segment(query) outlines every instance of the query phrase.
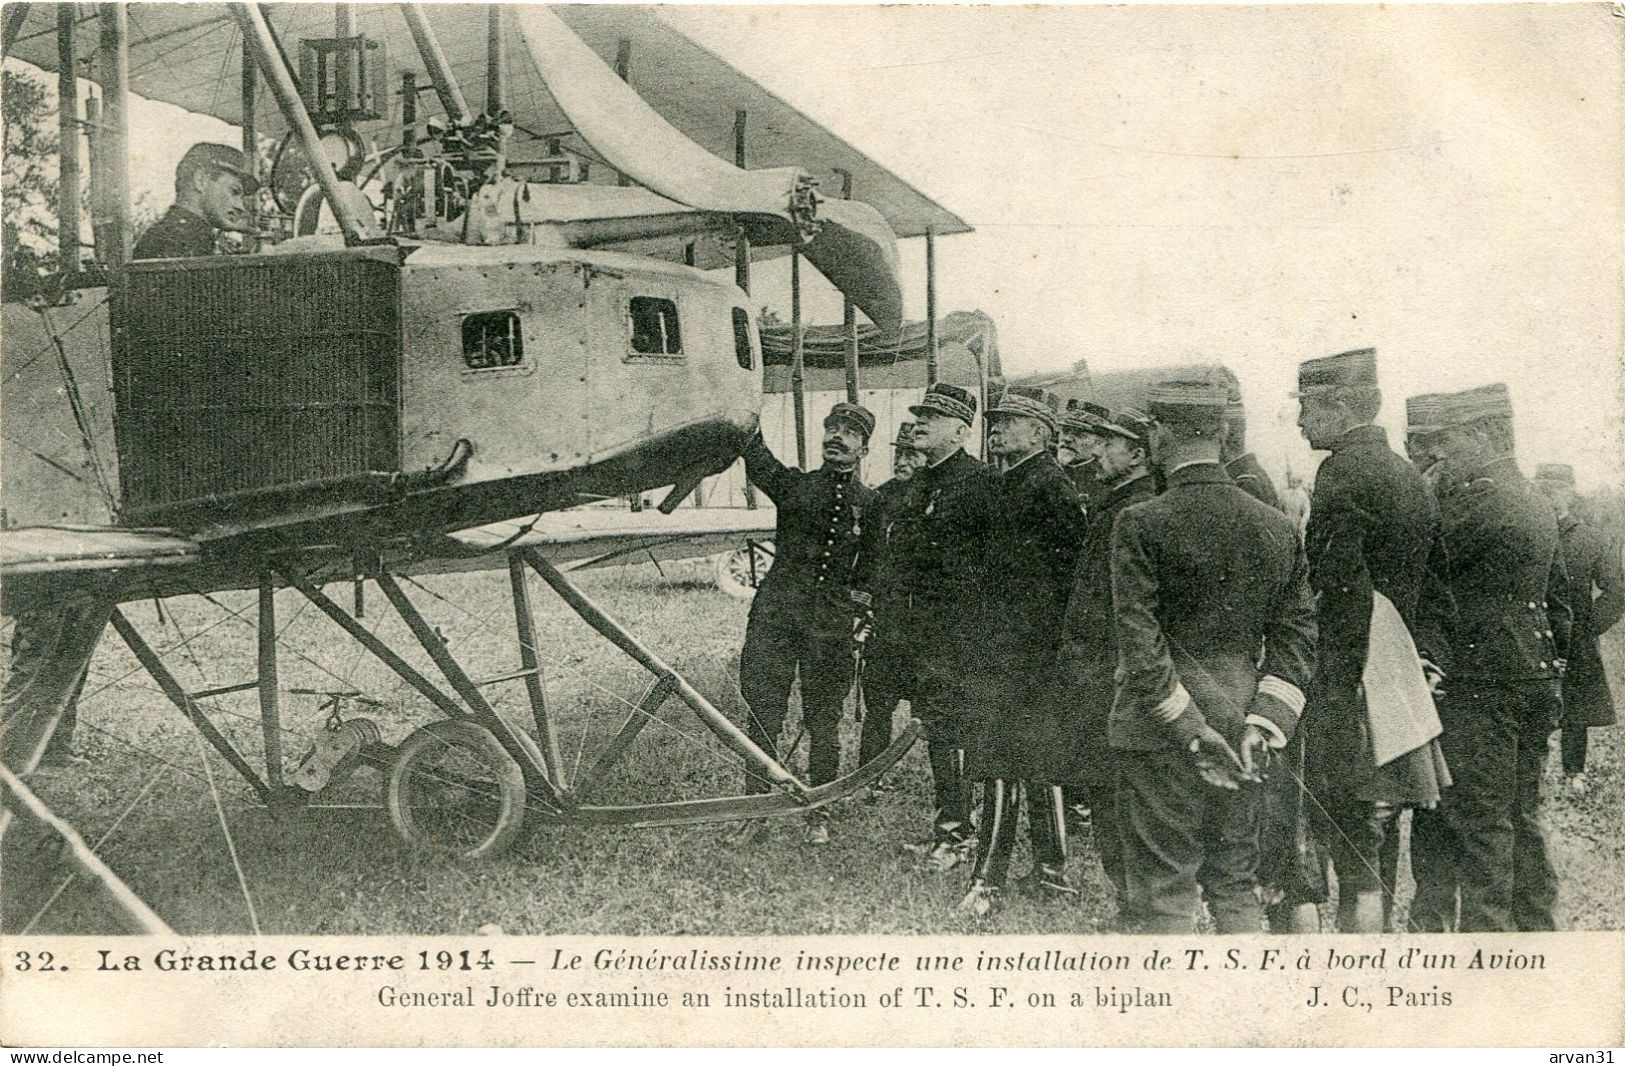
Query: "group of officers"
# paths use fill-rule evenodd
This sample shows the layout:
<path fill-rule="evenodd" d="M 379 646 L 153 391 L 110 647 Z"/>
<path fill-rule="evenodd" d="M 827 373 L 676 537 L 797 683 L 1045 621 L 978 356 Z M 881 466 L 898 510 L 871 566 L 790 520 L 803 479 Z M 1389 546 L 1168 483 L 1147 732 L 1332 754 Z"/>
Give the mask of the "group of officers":
<path fill-rule="evenodd" d="M 1614 721 L 1596 641 L 1625 608 L 1619 547 L 1575 516 L 1572 470 L 1548 465 L 1527 481 L 1514 458 L 1511 402 L 1504 384 L 1407 399 L 1405 457 L 1374 423 L 1381 406 L 1375 351 L 1364 349 L 1306 361 L 1299 368 L 1299 426 L 1312 448 L 1329 453 L 1315 476 L 1306 528 L 1284 512 L 1268 475 L 1245 448 L 1245 414 L 1234 377 L 1221 367 L 1189 369 L 1149 386 L 1140 405 L 1112 411 L 1089 403 L 1060 414 L 1038 398 L 1007 390 L 986 412 L 989 466 L 967 453 L 977 397 L 953 384 L 932 384 L 895 441 L 894 478 L 872 490 L 856 474 L 876 421 L 862 405 L 836 403 L 824 423 L 823 466 L 807 472 L 784 466 L 758 437 L 744 453 L 748 476 L 778 506 L 776 558 L 752 605 L 739 671 L 752 739 L 774 752 L 797 677 L 813 786 L 838 777 L 840 719 L 857 670 L 864 708 L 859 762 L 881 754 L 902 700 L 924 724 L 935 805 L 930 839 L 909 847 L 927 870 L 970 869 L 961 910 L 981 918 L 1000 903 L 1024 811 L 1034 864 L 1019 887 L 1048 898 L 1076 894 L 1067 848 L 1068 814 L 1086 809 L 1094 850 L 1116 894 L 1118 929 L 1168 934 L 1196 929 L 1203 901 L 1218 932 L 1315 931 L 1335 873 L 1339 930 L 1380 932 L 1392 922 L 1402 811 L 1412 809 L 1413 930 L 1552 930 L 1557 887 L 1538 816 L 1549 735 L 1563 723 L 1565 769 L 1583 768 L 1585 727 Z M 814 811 L 806 840 L 828 843 L 829 819 Z"/>

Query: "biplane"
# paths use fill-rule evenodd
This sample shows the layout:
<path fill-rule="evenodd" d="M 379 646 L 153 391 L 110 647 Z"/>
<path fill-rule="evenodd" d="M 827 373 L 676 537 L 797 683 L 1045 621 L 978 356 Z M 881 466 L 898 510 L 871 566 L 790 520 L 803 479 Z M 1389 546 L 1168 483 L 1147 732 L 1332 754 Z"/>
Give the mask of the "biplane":
<path fill-rule="evenodd" d="M 471 859 L 496 854 L 533 824 L 667 825 L 787 815 L 823 806 L 874 780 L 905 754 L 917 730 L 905 729 L 883 755 L 826 786 L 811 788 L 571 581 L 570 564 L 715 551 L 761 529 L 761 522 L 677 507 L 698 483 L 732 465 L 761 416 L 763 355 L 748 293 L 751 262 L 790 254 L 798 331 L 803 259 L 847 298 L 847 391 L 857 393 L 857 313 L 882 335 L 900 328 L 898 238 L 966 232 L 956 217 L 699 46 L 647 7 L 10 3 L 3 11 L 4 53 L 59 74 L 62 184 L 59 273 L 28 301 L 4 306 L 5 531 L 0 537 L 0 600 L 14 627 L 0 751 L 3 814 L 55 832 L 81 874 L 106 890 L 137 929 L 164 925 L 25 783 L 76 697 L 98 643 L 109 629 L 264 808 L 295 817 L 357 765 L 378 770 L 390 822 L 407 845 Z M 132 92 L 240 125 L 247 164 L 270 195 L 254 200 L 243 254 L 131 261 L 128 119 Z M 309 692 L 333 712 L 307 751 L 284 750 L 278 593 L 315 608 L 439 715 L 389 744 L 353 691 Z M 535 578 L 650 675 L 649 687 L 590 765 L 566 765 L 544 689 L 531 590 Z M 595 791 L 668 700 L 686 705 L 725 754 L 774 787 L 769 793 L 616 804 L 595 802 Z M 234 613 L 256 633 L 249 680 L 189 689 L 166 661 L 185 641 L 160 649 L 129 616 L 130 602 L 253 590 L 258 607 Z M 409 592 L 421 575 L 480 568 L 510 575 L 513 668 L 476 679 Z M 211 718 L 217 699 L 255 693 L 265 759 L 257 768 Z M 377 589 L 416 643 L 417 665 L 362 621 L 364 587 Z M 664 501 L 629 524 L 577 506 L 665 489 Z M 491 685 L 523 686 L 531 720 L 520 726 L 493 708 Z M 80 243 L 81 129 L 89 134 L 92 243 Z M 936 352 L 934 282 L 928 280 L 928 353 Z M 340 581 L 355 591 L 348 607 L 327 590 Z M 791 372 L 800 408 L 800 343 Z"/>

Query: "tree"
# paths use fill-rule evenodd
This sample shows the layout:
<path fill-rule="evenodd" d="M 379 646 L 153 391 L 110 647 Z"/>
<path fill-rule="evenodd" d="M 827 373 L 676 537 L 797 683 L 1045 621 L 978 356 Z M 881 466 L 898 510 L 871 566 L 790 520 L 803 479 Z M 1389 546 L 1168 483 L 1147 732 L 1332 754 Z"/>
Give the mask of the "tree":
<path fill-rule="evenodd" d="M 0 119 L 3 123 L 3 193 L 0 197 L 0 215 L 4 224 L 4 260 L 7 276 L 18 281 L 54 264 L 57 229 L 58 152 L 53 121 L 53 98 L 45 85 L 25 72 L 6 68 L 0 81 Z"/>

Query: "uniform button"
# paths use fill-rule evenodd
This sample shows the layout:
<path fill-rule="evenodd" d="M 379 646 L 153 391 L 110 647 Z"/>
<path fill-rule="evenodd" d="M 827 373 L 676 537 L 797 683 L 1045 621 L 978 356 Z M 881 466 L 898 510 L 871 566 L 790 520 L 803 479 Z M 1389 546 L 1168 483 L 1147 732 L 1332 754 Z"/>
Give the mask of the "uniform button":
<path fill-rule="evenodd" d="M 1527 606 L 1532 610 L 1537 609 L 1537 605 L 1533 602 L 1529 602 Z"/>
<path fill-rule="evenodd" d="M 1546 630 L 1543 635 L 1548 638 L 1554 638 L 1554 633 L 1550 630 Z"/>
<path fill-rule="evenodd" d="M 1538 668 L 1543 670 L 1548 668 L 1548 664 L 1545 660 L 1538 663 Z"/>

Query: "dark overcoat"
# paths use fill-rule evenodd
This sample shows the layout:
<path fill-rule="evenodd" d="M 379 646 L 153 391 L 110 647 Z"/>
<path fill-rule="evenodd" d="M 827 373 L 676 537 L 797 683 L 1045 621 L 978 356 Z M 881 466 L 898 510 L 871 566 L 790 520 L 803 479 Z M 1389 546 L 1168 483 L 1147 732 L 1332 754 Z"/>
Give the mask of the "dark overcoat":
<path fill-rule="evenodd" d="M 1316 474 L 1306 538 L 1311 585 L 1318 594 L 1318 663 L 1303 721 L 1307 758 L 1316 776 L 1336 786 L 1355 786 L 1375 769 L 1363 696 L 1362 678 L 1367 664 L 1370 622 L 1375 593 L 1391 600 L 1426 658 L 1435 638 L 1417 630 L 1418 609 L 1427 577 L 1428 560 L 1438 533 L 1438 508 L 1419 471 L 1389 447 L 1383 429 L 1370 425 L 1355 428 L 1336 441 Z"/>
<path fill-rule="evenodd" d="M 1622 573 L 1621 547 L 1596 526 L 1569 515 L 1558 521 L 1569 581 L 1569 599 L 1573 617 L 1567 670 L 1563 686 L 1565 728 L 1612 725 L 1617 719 L 1597 640 L 1617 623 L 1625 609 L 1625 577 Z"/>
<path fill-rule="evenodd" d="M 1067 709 L 1057 698 L 1055 662 L 1076 562 L 1084 537 L 1084 515 L 1072 481 L 1048 453 L 1039 453 L 1006 470 L 996 482 L 997 517 L 989 532 L 990 557 L 985 594 L 987 621 L 980 679 L 986 686 L 985 698 L 979 701 L 975 740 L 966 747 L 967 775 L 972 778 L 1040 779 L 1052 781 L 1053 750 L 1068 739 Z"/>
<path fill-rule="evenodd" d="M 1112 488 L 1089 517 L 1087 531 L 1074 573 L 1062 629 L 1057 673 L 1060 686 L 1058 696 L 1070 727 L 1053 752 L 1052 779 L 1068 783 L 1109 783 L 1115 773 L 1115 762 L 1108 747 L 1107 727 L 1113 696 L 1117 656 L 1111 590 L 1111 533 L 1117 515 L 1127 508 L 1149 499 L 1156 494 L 1155 478 L 1147 474 Z"/>
<path fill-rule="evenodd" d="M 1442 523 L 1437 563 L 1455 607 L 1449 636 L 1451 679 L 1476 685 L 1558 680 L 1572 629 L 1565 567 L 1556 522 L 1549 505 L 1525 479 L 1511 456 L 1489 463 L 1466 478 L 1441 481 L 1437 489 Z"/>
<path fill-rule="evenodd" d="M 1298 692 L 1298 709 L 1313 672 L 1316 632 L 1315 607 L 1302 545 L 1290 519 L 1239 489 L 1216 461 L 1179 466 L 1167 475 L 1163 493 L 1119 513 L 1112 534 L 1112 590 L 1119 663 L 1115 696 L 1109 720 L 1109 742 L 1115 748 L 1150 752 L 1177 748 L 1179 741 L 1169 722 L 1194 710 L 1234 747 L 1240 743 L 1252 699 L 1266 675 Z M 1266 715 L 1288 737 L 1297 723 Z"/>
<path fill-rule="evenodd" d="M 888 623 L 906 639 L 913 660 L 911 700 L 939 738 L 962 741 L 971 712 L 964 682 L 986 667 L 981 637 L 985 623 L 984 593 L 989 560 L 990 531 L 994 523 L 994 474 L 985 464 L 958 450 L 935 465 L 922 468 L 908 481 L 901 507 L 889 513 L 889 541 L 882 596 L 894 619 Z"/>

